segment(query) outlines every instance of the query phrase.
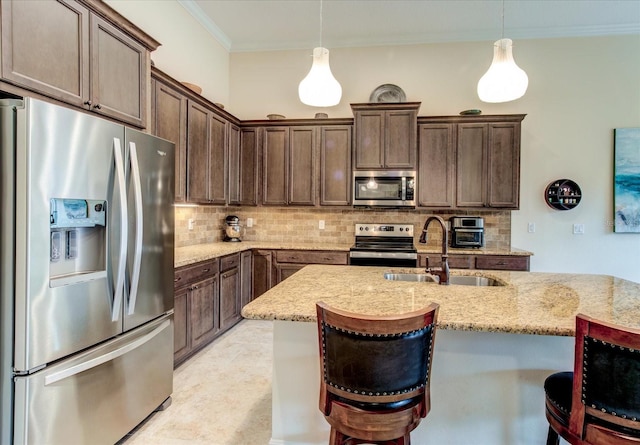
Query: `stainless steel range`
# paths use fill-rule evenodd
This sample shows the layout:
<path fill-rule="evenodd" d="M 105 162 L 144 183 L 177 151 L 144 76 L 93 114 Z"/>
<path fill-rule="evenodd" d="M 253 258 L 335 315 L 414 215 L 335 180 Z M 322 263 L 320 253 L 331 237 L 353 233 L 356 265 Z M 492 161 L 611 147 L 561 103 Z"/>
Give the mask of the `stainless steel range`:
<path fill-rule="evenodd" d="M 417 267 L 417 250 L 414 245 L 413 230 L 412 224 L 355 224 L 355 244 L 350 250 L 350 265 L 375 266 L 410 267 Z"/>

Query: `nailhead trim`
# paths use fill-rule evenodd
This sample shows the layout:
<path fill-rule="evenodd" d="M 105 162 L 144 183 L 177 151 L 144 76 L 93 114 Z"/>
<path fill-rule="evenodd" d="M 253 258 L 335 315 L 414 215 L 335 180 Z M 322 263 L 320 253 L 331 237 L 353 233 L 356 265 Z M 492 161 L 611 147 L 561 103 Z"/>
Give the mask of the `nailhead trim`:
<path fill-rule="evenodd" d="M 588 348 L 589 342 L 598 343 L 614 348 L 618 347 L 622 351 L 626 351 L 637 354 L 640 353 L 640 350 L 629 348 L 593 338 L 591 337 L 585 336 L 583 346 L 583 355 L 586 359 L 588 356 Z M 588 373 L 587 364 L 587 360 L 584 360 L 583 375 L 583 379 L 581 399 L 582 404 L 585 406 L 587 377 Z M 598 409 L 602 412 L 618 417 L 617 413 L 613 411 L 609 412 L 604 408 L 598 407 L 594 404 L 591 404 L 591 408 Z M 618 416 L 624 419 L 628 419 L 636 422 L 639 420 L 635 417 L 628 418 L 625 414 Z"/>
<path fill-rule="evenodd" d="M 427 361 L 429 361 L 433 350 L 434 323 L 420 329 L 396 334 L 376 334 L 376 337 L 398 337 L 410 334 L 422 332 L 430 328 L 431 328 L 430 341 L 430 347 L 427 356 Z M 338 385 L 328 380 L 326 363 L 323 363 L 323 375 L 325 383 L 335 388 L 351 393 L 374 396 L 373 392 L 360 391 Z M 377 396 L 397 395 L 414 391 L 421 388 L 425 387 L 428 380 L 428 372 L 427 375 L 427 381 L 419 385 L 401 390 L 397 391 L 381 392 L 383 393 L 377 392 L 374 394 Z M 334 326 L 322 321 L 323 327 L 329 327 L 337 330 L 337 331 L 360 336 L 368 336 L 373 337 L 374 335 L 347 330 Z M 326 340 L 324 330 L 322 328 L 322 345 L 323 353 L 326 353 Z"/>

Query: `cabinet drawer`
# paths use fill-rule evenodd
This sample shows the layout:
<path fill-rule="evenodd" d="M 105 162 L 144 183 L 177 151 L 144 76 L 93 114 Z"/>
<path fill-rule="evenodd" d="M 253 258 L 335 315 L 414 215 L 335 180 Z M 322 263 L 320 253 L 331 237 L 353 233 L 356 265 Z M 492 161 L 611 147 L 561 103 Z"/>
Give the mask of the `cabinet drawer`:
<path fill-rule="evenodd" d="M 240 254 L 238 253 L 234 254 L 223 257 L 220 260 L 220 271 L 224 272 L 235 267 L 239 266 L 240 262 Z"/>
<path fill-rule="evenodd" d="M 448 263 L 450 268 L 461 269 L 471 269 L 473 256 L 469 255 L 450 255 L 448 259 Z M 425 255 L 424 261 L 421 257 L 420 267 L 442 267 L 442 262 L 441 255 Z"/>
<path fill-rule="evenodd" d="M 483 256 L 481 255 L 476 257 L 476 269 L 508 270 L 529 271 L 529 256 Z"/>
<path fill-rule="evenodd" d="M 218 260 L 213 260 L 211 261 L 206 261 L 198 263 L 194 265 L 186 266 L 180 268 L 175 271 L 174 286 L 176 289 L 212 276 L 218 272 Z"/>
<path fill-rule="evenodd" d="M 291 263 L 314 264 L 333 264 L 346 265 L 348 262 L 347 252 L 321 251 L 276 251 L 276 261 L 279 263 Z"/>

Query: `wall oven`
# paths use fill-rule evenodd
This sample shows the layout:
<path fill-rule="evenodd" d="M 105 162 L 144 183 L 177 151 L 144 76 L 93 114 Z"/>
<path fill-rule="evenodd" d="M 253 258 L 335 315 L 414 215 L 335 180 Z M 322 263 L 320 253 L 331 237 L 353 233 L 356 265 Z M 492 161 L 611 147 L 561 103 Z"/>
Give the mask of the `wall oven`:
<path fill-rule="evenodd" d="M 416 203 L 415 198 L 415 185 L 416 171 L 399 171 L 383 170 L 381 171 L 354 171 L 353 176 L 353 205 L 357 207 L 415 207 Z"/>
<path fill-rule="evenodd" d="M 355 224 L 355 244 L 350 250 L 350 257 L 349 264 L 353 265 L 370 266 L 404 267 L 417 267 L 417 250 L 414 245 L 413 232 L 413 226 L 408 224 Z"/>

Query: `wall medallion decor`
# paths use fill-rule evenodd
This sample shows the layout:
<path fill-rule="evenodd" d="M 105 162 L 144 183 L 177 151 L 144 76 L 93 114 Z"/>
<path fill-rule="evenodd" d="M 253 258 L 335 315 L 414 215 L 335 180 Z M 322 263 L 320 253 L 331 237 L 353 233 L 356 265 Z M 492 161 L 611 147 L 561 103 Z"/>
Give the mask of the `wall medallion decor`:
<path fill-rule="evenodd" d="M 614 131 L 614 232 L 623 233 L 640 233 L 640 128 L 621 128 Z"/>

